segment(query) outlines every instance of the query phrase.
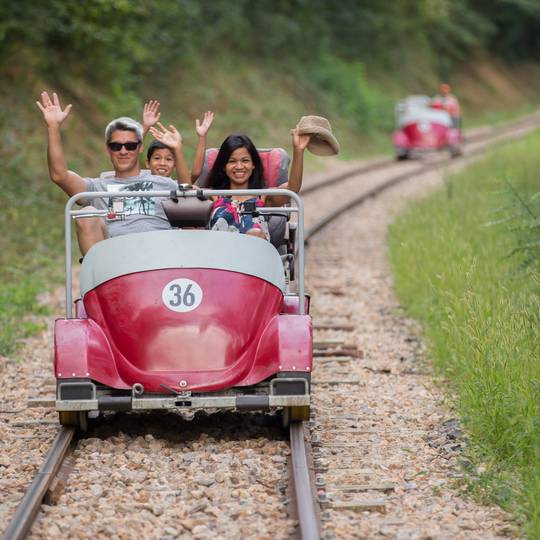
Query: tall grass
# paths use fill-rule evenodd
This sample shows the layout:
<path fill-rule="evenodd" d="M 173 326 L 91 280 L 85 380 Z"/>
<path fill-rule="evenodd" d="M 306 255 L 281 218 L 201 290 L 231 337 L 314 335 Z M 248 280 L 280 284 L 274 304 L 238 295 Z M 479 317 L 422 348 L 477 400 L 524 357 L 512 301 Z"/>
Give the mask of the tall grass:
<path fill-rule="evenodd" d="M 538 285 L 529 266 L 522 266 L 529 254 L 517 247 L 523 246 L 523 218 L 521 202 L 526 201 L 539 189 L 538 172 L 540 165 L 540 136 L 536 135 L 498 151 L 485 160 L 448 181 L 448 189 L 414 205 L 391 228 L 389 239 L 391 258 L 397 292 L 408 312 L 422 322 L 436 372 L 448 387 L 471 437 L 471 453 L 485 464 L 479 483 L 486 486 L 490 497 L 525 518 L 527 534 L 540 539 L 540 304 Z M 516 193 L 520 194 L 521 201 L 516 201 Z"/>

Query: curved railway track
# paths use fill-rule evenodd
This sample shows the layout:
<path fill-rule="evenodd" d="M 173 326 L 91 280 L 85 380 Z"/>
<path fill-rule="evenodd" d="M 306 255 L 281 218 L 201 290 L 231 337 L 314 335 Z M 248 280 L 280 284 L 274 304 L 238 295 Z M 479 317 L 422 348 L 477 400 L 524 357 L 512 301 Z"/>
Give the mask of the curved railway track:
<path fill-rule="evenodd" d="M 462 161 L 439 156 L 423 161 L 398 164 L 388 159 L 379 160 L 305 186 L 302 193 L 307 202 L 316 194 L 320 196 L 326 190 L 332 189 L 331 200 L 340 199 L 346 200 L 309 223 L 306 232 L 306 243 L 331 222 L 356 206 L 400 183 L 437 168 Z M 302 539 L 320 538 L 320 527 L 318 501 L 324 510 L 327 503 L 324 480 L 314 473 L 321 470 L 321 458 L 318 449 L 319 441 L 316 435 L 312 436 L 313 449 L 306 448 L 306 435 L 303 423 L 293 423 L 290 427 L 290 443 L 292 466 L 291 481 L 294 488 L 299 531 Z M 22 539 L 26 537 L 45 497 L 60 470 L 64 459 L 78 439 L 72 428 L 61 428 L 52 444 L 44 462 L 24 496 L 3 535 L 4 540 Z M 482 154 L 492 144 L 521 137 L 540 125 L 540 113 L 496 128 L 485 129 L 467 137 L 464 149 L 464 160 Z M 342 339 L 315 342 L 315 359 L 323 366 L 333 363 L 342 366 L 356 357 L 359 353 Z M 342 334 L 350 329 L 346 322 L 329 320 L 319 325 L 319 330 L 336 330 Z M 376 171 L 381 172 L 388 171 L 387 175 L 368 186 L 360 185 L 357 178 Z M 314 385 L 327 384 L 356 385 L 357 381 L 344 379 L 339 381 L 314 381 Z M 343 197 L 336 196 L 336 185 L 343 186 Z M 315 459 L 313 464 L 308 463 L 312 452 Z M 312 431 L 316 421 L 312 419 L 310 425 Z M 381 490 L 392 487 L 382 485 Z"/>
<path fill-rule="evenodd" d="M 327 191 L 332 200 L 344 199 L 343 203 L 335 206 L 321 217 L 307 224 L 305 236 L 307 242 L 317 233 L 342 214 L 384 191 L 400 183 L 441 167 L 479 156 L 494 144 L 507 142 L 522 137 L 540 126 L 540 113 L 536 113 L 513 122 L 509 122 L 498 127 L 484 128 L 466 136 L 461 160 L 449 157 L 445 153 L 428 155 L 428 159 L 421 161 L 396 162 L 390 159 L 381 159 L 307 185 L 302 188 L 302 196 L 306 204 L 306 216 L 310 215 L 308 207 L 309 196 Z M 379 180 L 368 187 L 359 185 L 358 178 L 362 176 L 376 171 L 381 172 L 386 171 L 390 172 L 384 180 Z"/>

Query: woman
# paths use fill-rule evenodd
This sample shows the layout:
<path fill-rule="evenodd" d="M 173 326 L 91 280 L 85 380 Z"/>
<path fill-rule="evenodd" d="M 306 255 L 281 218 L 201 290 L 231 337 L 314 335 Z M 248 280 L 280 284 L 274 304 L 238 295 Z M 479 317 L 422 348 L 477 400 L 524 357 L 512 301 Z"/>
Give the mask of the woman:
<path fill-rule="evenodd" d="M 227 137 L 221 146 L 213 166 L 209 174 L 208 184 L 211 189 L 229 189 L 233 190 L 262 189 L 266 188 L 263 166 L 257 150 L 250 138 L 245 135 L 238 134 Z M 268 228 L 263 215 L 255 216 L 251 213 L 244 213 L 245 202 L 253 202 L 257 206 L 280 206 L 288 202 L 289 198 L 285 196 L 270 196 L 253 197 L 248 196 L 239 196 L 216 197 L 213 205 L 210 225 L 213 230 L 222 230 L 237 231 L 269 240 Z M 310 140 L 310 135 L 299 135 L 298 127 L 292 130 L 293 154 L 292 163 L 288 182 L 279 186 L 280 189 L 288 189 L 299 193 L 302 184 L 303 166 L 303 154 Z"/>

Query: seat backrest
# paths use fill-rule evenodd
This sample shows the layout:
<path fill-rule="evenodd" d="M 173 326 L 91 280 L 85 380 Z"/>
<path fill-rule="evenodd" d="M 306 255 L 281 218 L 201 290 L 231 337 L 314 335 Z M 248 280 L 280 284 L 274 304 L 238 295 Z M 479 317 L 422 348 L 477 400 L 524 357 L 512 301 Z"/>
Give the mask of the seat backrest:
<path fill-rule="evenodd" d="M 263 165 L 265 180 L 267 187 L 276 187 L 288 181 L 288 171 L 290 159 L 286 151 L 281 148 L 259 148 L 257 149 Z M 204 163 L 202 173 L 195 184 L 200 187 L 208 187 L 207 182 L 209 173 L 217 157 L 219 149 L 215 148 L 211 148 L 206 150 Z"/>
<path fill-rule="evenodd" d="M 161 202 L 162 206 L 169 221 L 173 227 L 207 227 L 210 220 L 213 201 L 209 200 L 201 200 L 192 197 L 188 198 L 179 197 L 175 200 L 170 199 Z"/>

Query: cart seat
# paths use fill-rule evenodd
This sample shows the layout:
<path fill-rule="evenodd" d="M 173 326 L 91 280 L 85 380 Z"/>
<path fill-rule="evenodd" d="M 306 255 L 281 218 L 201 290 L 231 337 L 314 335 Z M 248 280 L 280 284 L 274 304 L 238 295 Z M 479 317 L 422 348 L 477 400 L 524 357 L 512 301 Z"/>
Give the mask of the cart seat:
<path fill-rule="evenodd" d="M 288 171 L 290 162 L 290 158 L 285 150 L 281 148 L 258 148 L 257 150 L 261 159 L 263 167 L 265 180 L 267 187 L 277 187 L 288 181 Z M 195 185 L 201 187 L 208 187 L 207 181 L 209 173 L 217 157 L 219 150 L 218 148 L 210 148 L 206 150 L 203 168 L 200 176 Z"/>

